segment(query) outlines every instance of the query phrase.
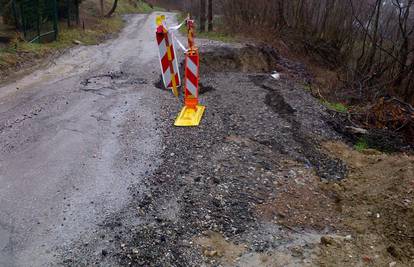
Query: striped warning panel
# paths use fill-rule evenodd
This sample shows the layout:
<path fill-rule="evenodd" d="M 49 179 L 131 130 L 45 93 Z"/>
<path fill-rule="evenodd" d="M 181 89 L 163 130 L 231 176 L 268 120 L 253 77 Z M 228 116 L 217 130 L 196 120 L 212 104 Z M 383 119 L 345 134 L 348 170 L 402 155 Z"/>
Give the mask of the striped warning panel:
<path fill-rule="evenodd" d="M 186 78 L 185 82 L 186 90 L 193 96 L 197 98 L 198 96 L 198 91 L 199 63 L 199 59 L 198 54 L 193 54 L 195 55 L 187 55 L 186 60 L 186 73 L 185 78 Z"/>
<path fill-rule="evenodd" d="M 167 32 L 162 25 L 158 27 L 156 35 L 157 42 L 159 49 L 159 55 L 164 85 L 165 87 L 170 89 L 173 88 L 173 81 L 172 77 L 175 77 L 175 83 L 177 87 L 180 86 L 181 82 L 179 72 L 178 62 L 175 51 L 171 34 Z"/>

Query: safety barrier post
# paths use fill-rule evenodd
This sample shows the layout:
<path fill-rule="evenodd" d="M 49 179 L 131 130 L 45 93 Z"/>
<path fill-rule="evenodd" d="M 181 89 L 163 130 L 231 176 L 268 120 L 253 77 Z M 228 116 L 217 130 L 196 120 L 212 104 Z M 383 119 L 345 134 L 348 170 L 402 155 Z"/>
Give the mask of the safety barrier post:
<path fill-rule="evenodd" d="M 177 118 L 175 122 L 175 126 L 198 126 L 206 108 L 198 103 L 199 87 L 199 56 L 198 49 L 195 45 L 194 40 L 194 21 L 190 19 L 187 19 L 188 44 L 189 48 L 185 55 L 185 86 L 184 90 L 185 94 L 185 98 L 184 101 L 185 105 Z"/>

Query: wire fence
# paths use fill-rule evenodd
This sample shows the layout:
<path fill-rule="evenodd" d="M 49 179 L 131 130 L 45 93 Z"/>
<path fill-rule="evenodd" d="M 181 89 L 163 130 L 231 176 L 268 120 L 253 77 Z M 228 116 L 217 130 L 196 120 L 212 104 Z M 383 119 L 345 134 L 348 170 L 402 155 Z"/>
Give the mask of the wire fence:
<path fill-rule="evenodd" d="M 58 27 L 57 22 L 58 18 L 57 9 L 57 4 L 56 0 L 23 0 L 17 1 L 13 0 L 13 9 L 17 28 L 22 32 L 25 40 L 29 42 L 44 42 L 56 40 L 58 35 Z"/>
<path fill-rule="evenodd" d="M 24 39 L 29 42 L 43 43 L 53 41 L 57 39 L 59 31 L 58 28 L 58 20 L 62 19 L 66 20 L 69 27 L 76 24 L 77 26 L 79 23 L 79 0 L 12 0 L 12 7 L 17 28 L 22 34 Z"/>

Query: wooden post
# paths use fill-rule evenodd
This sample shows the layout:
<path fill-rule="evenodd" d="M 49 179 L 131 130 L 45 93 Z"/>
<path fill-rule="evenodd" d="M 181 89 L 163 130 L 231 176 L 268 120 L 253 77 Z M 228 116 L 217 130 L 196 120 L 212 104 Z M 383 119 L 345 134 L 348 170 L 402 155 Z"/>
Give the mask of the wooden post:
<path fill-rule="evenodd" d="M 100 9 L 101 17 L 105 16 L 104 15 L 104 0 L 100 0 Z"/>
<path fill-rule="evenodd" d="M 67 24 L 69 28 L 71 25 L 70 21 L 71 11 L 70 0 L 66 0 L 67 14 Z"/>

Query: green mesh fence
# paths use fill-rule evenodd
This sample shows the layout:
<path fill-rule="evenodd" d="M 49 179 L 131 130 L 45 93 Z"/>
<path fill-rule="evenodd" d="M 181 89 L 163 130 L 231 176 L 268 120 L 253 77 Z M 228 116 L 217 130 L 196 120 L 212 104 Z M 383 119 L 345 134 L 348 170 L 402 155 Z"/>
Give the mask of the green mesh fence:
<path fill-rule="evenodd" d="M 16 24 L 21 32 L 22 32 L 25 40 L 29 42 L 46 42 L 56 40 L 58 35 L 58 27 L 57 23 L 58 17 L 57 0 L 13 0 L 13 7 Z"/>

